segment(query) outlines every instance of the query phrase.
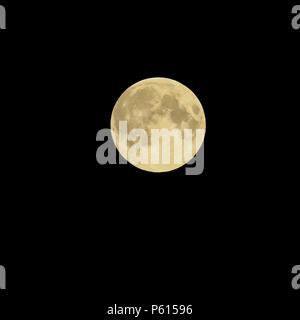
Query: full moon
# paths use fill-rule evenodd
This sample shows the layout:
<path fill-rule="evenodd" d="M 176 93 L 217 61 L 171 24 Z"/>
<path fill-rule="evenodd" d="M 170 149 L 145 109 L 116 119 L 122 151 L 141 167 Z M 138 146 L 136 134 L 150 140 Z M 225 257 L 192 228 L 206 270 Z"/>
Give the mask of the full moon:
<path fill-rule="evenodd" d="M 111 117 L 111 129 L 113 140 L 120 154 L 129 162 L 136 167 L 140 169 L 152 172 L 164 172 L 174 170 L 182 166 L 191 160 L 199 150 L 203 142 L 206 128 L 206 121 L 204 111 L 200 102 L 194 93 L 188 88 L 182 84 L 174 80 L 166 78 L 150 78 L 138 82 L 126 89 L 117 101 L 113 109 Z M 121 130 L 120 124 L 126 122 L 128 135 Z M 164 139 L 171 141 L 168 149 L 164 143 L 163 144 Z M 153 137 L 154 132 L 160 132 L 160 136 L 155 140 Z M 138 129 L 135 134 L 130 134 L 133 129 Z M 170 132 L 175 134 L 170 137 Z M 169 152 L 169 161 L 165 161 L 168 157 Z M 155 158 L 156 162 L 151 160 Z M 143 160 L 136 160 L 143 158 Z"/>

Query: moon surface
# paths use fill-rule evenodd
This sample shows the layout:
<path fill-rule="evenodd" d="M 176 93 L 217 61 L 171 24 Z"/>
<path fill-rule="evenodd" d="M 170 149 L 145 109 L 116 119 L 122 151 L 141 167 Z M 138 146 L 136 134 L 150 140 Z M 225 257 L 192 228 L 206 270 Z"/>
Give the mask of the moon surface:
<path fill-rule="evenodd" d="M 127 88 L 117 101 L 113 109 L 111 117 L 111 129 L 114 142 L 121 155 L 129 162 L 139 169 L 154 172 L 164 172 L 174 170 L 182 166 L 191 160 L 199 150 L 203 142 L 206 128 L 206 121 L 204 111 L 200 102 L 194 93 L 188 88 L 182 84 L 174 80 L 166 78 L 150 78 L 138 82 Z M 171 130 L 175 129 L 176 135 L 170 138 L 170 144 L 169 151 L 164 149 L 163 139 L 168 137 L 164 131 L 159 140 L 152 139 L 153 129 L 164 130 L 164 129 Z M 148 135 L 148 140 L 142 137 L 134 136 L 137 139 L 128 139 L 129 134 L 132 129 L 140 129 Z M 128 136 L 120 129 L 120 121 L 127 121 L 127 128 Z M 168 151 L 170 153 L 170 161 L 166 163 L 165 158 Z M 143 152 L 144 157 L 144 161 L 137 161 L 140 157 Z M 151 156 L 159 160 L 154 163 Z M 132 155 L 136 150 L 136 159 Z M 185 131 L 191 131 L 190 136 Z M 138 143 L 139 148 L 134 147 Z"/>

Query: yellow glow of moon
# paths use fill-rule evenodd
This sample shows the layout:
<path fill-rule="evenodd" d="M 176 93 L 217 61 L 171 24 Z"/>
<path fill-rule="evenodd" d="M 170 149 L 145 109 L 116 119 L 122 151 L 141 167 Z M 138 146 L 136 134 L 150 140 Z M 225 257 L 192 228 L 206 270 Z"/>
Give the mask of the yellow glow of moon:
<path fill-rule="evenodd" d="M 166 78 L 150 78 L 138 82 L 126 89 L 114 106 L 111 118 L 111 129 L 114 142 L 121 155 L 129 162 L 140 169 L 153 172 L 162 172 L 174 170 L 182 166 L 191 160 L 199 150 L 203 142 L 206 128 L 206 121 L 204 111 L 200 102 L 194 93 L 184 85 L 176 81 Z M 169 151 L 164 149 L 163 139 L 168 137 L 163 130 L 159 140 L 152 140 L 153 129 L 163 129 L 171 130 L 176 129 L 177 139 L 175 136 L 170 138 L 170 146 Z M 129 136 L 132 129 L 144 129 L 148 137 L 148 142 L 141 137 L 135 136 L 131 136 L 131 140 L 120 131 L 120 121 L 127 121 L 127 131 Z M 140 159 L 142 152 L 144 156 L 144 161 L 136 161 L 132 155 L 136 150 L 136 158 Z M 163 159 L 167 159 L 166 152 L 170 153 L 170 161 L 166 163 Z M 187 134 L 185 129 L 191 129 L 191 135 Z M 152 156 L 159 160 L 153 164 Z M 155 155 L 156 150 L 160 153 Z"/>

